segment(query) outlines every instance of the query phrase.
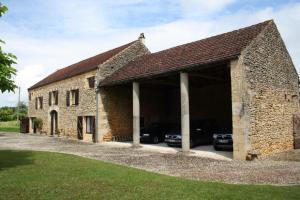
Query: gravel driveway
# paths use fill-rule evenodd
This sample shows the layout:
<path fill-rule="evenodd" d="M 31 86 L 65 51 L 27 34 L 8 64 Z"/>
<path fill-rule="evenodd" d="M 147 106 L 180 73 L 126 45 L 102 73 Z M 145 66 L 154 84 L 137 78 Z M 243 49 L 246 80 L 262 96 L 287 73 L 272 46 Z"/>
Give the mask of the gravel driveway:
<path fill-rule="evenodd" d="M 139 149 L 133 149 L 129 147 L 111 147 L 107 145 L 96 144 L 81 142 L 60 138 L 56 138 L 45 136 L 8 133 L 0 133 L 0 149 L 34 150 L 60 152 L 78 155 L 90 158 L 106 161 L 159 173 L 174 176 L 183 177 L 189 179 L 205 181 L 217 181 L 229 183 L 256 184 L 266 184 L 281 185 L 300 184 L 300 162 L 288 161 L 274 161 L 270 160 L 260 161 L 235 161 L 217 160 L 192 156 L 183 155 L 179 153 L 175 154 L 146 151 Z"/>

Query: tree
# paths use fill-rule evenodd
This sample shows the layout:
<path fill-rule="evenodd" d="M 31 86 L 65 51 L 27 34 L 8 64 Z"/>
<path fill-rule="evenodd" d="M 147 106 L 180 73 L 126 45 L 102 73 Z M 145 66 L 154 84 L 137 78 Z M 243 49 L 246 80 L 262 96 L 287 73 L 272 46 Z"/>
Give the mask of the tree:
<path fill-rule="evenodd" d="M 18 119 L 17 118 L 18 115 L 20 120 L 21 119 L 25 117 L 27 117 L 28 108 L 26 104 L 25 103 L 21 101 L 17 107 L 15 108 L 14 119 Z M 18 111 L 18 107 L 19 105 L 19 109 Z"/>
<path fill-rule="evenodd" d="M 16 74 L 16 69 L 11 66 L 14 64 L 16 64 L 16 56 L 10 53 L 5 53 L 2 49 L 1 45 L 4 45 L 5 43 L 4 41 L 0 39 L 0 89 L 2 93 L 6 91 L 10 92 L 14 91 L 17 87 L 14 81 L 14 77 Z M 0 1 L 0 17 L 8 10 L 6 6 L 2 5 Z"/>
<path fill-rule="evenodd" d="M 14 120 L 14 115 L 15 109 L 12 107 L 4 107 L 0 108 L 0 121 L 10 121 Z"/>

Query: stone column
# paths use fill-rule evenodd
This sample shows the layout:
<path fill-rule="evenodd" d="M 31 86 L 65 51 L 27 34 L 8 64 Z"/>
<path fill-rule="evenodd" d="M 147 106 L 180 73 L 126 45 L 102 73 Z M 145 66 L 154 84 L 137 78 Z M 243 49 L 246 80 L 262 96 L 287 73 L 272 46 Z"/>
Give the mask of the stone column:
<path fill-rule="evenodd" d="M 30 116 L 29 121 L 29 133 L 33 133 L 33 127 L 32 118 Z"/>
<path fill-rule="evenodd" d="M 181 72 L 180 75 L 180 84 L 181 104 L 181 120 L 182 140 L 182 151 L 185 153 L 189 152 L 190 148 L 190 125 L 189 106 L 189 84 L 188 73 Z"/>
<path fill-rule="evenodd" d="M 135 82 L 133 82 L 133 147 L 138 147 L 140 144 L 140 102 L 139 87 L 139 83 Z"/>
<path fill-rule="evenodd" d="M 95 124 L 95 143 L 102 142 L 101 138 L 99 141 L 100 132 L 100 127 L 99 125 L 101 121 L 100 122 L 99 111 L 99 98 L 101 98 L 100 95 L 100 91 L 98 87 L 98 85 L 95 92 L 96 92 L 96 109 Z"/>
<path fill-rule="evenodd" d="M 233 158 L 239 160 L 244 160 L 246 159 L 247 151 L 247 139 L 246 135 L 245 120 L 246 116 L 245 115 L 243 99 L 244 85 L 243 70 L 241 65 L 239 64 L 238 59 L 237 59 L 230 61 L 231 80 L 231 84 L 232 116 L 233 138 Z"/>

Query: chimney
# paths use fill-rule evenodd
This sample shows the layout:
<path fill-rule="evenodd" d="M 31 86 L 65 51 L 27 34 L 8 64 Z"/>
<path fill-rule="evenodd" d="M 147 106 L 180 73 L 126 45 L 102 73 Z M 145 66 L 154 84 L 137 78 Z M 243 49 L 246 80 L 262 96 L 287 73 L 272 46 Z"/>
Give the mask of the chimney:
<path fill-rule="evenodd" d="M 145 44 L 145 38 L 144 33 L 140 33 L 140 35 L 138 39 L 141 43 Z"/>

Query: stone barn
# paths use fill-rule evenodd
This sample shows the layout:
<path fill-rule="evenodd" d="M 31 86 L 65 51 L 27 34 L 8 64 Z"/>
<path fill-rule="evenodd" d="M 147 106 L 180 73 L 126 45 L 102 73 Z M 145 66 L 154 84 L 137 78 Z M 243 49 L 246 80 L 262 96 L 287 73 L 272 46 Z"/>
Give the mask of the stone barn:
<path fill-rule="evenodd" d="M 34 118 L 43 118 L 45 127 L 42 132 L 69 136 L 96 142 L 132 140 L 135 147 L 140 145 L 140 129 L 156 122 L 180 124 L 182 136 L 182 151 L 187 153 L 190 149 L 190 126 L 193 121 L 208 119 L 214 120 L 220 126 L 232 131 L 233 137 L 233 158 L 245 160 L 248 155 L 255 155 L 263 158 L 270 155 L 292 149 L 294 144 L 293 131 L 293 116 L 299 113 L 299 102 L 298 75 L 287 50 L 273 20 L 248 27 L 168 49 L 151 54 L 144 44 L 144 37 L 143 33 L 136 41 L 97 56 L 62 69 L 46 78 L 29 89 L 29 116 L 31 117 L 30 130 L 34 130 Z M 94 81 L 95 87 L 88 87 L 92 76 Z"/>

